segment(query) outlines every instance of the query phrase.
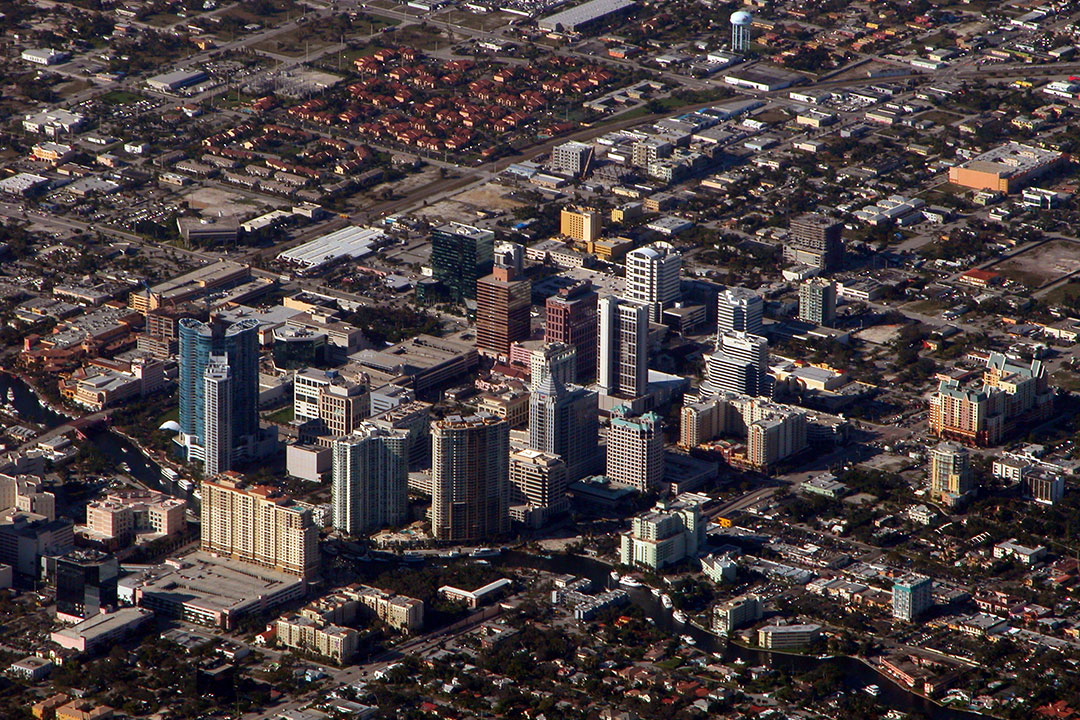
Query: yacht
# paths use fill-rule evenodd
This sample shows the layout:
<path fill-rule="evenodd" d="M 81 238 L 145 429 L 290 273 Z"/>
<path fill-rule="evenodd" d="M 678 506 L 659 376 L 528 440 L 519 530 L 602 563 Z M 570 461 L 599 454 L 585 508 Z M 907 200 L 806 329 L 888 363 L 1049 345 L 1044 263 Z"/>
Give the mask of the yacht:
<path fill-rule="evenodd" d="M 470 557 L 475 558 L 495 557 L 501 554 L 501 549 L 496 549 L 481 547 L 482 548 L 477 548 L 470 553 Z"/>
<path fill-rule="evenodd" d="M 179 486 L 186 491 L 191 490 L 193 485 L 191 480 L 186 478 L 181 478 L 177 481 Z"/>
<path fill-rule="evenodd" d="M 659 598 L 662 594 L 660 589 L 658 588 L 651 588 L 650 590 L 653 596 Z"/>
<path fill-rule="evenodd" d="M 685 634 L 681 636 L 682 641 L 687 645 L 692 646 L 696 646 L 697 642 L 690 634 Z"/>
<path fill-rule="evenodd" d="M 121 462 L 118 466 L 121 471 L 126 472 L 131 472 L 131 468 L 129 464 L 126 462 Z"/>
<path fill-rule="evenodd" d="M 681 610 L 675 610 L 672 616 L 675 621 L 684 624 L 687 622 L 687 616 Z"/>
<path fill-rule="evenodd" d="M 876 697 L 879 695 L 881 690 L 879 686 L 875 684 L 872 684 L 865 687 L 864 690 L 867 694 Z"/>
<path fill-rule="evenodd" d="M 13 388 L 9 387 L 6 393 L 5 397 L 8 404 L 12 403 L 14 399 L 14 395 Z"/>
<path fill-rule="evenodd" d="M 166 467 L 161 467 L 161 473 L 164 478 L 174 482 L 178 478 L 179 474 L 178 472 L 170 468 Z"/>
<path fill-rule="evenodd" d="M 613 582 L 618 583 L 621 578 L 620 574 L 616 571 L 612 569 L 609 576 Z"/>
<path fill-rule="evenodd" d="M 623 587 L 634 588 L 641 587 L 642 583 L 634 577 L 630 575 L 626 575 L 621 578 L 620 583 Z"/>
<path fill-rule="evenodd" d="M 661 595 L 661 603 L 665 609 L 671 609 L 673 606 L 673 602 L 671 598 L 668 594 L 665 593 Z"/>

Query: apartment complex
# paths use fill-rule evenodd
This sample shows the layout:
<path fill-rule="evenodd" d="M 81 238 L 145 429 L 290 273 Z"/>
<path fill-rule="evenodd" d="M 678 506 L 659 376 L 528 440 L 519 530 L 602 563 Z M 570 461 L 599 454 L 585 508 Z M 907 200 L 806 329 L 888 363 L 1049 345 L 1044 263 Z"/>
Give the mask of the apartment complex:
<path fill-rule="evenodd" d="M 432 532 L 436 540 L 448 542 L 468 542 L 479 541 L 505 534 L 509 529 L 509 508 L 510 487 L 508 474 L 509 442 L 509 427 L 506 421 L 490 415 L 459 416 L 452 415 L 432 423 Z"/>
<path fill-rule="evenodd" d="M 630 486 L 644 494 L 659 487 L 664 475 L 664 441 L 661 420 L 657 414 L 650 412 L 637 417 L 631 416 L 628 408 L 621 406 L 612 411 L 607 440 L 606 474 L 609 479 Z"/>
<path fill-rule="evenodd" d="M 620 533 L 620 563 L 629 566 L 641 566 L 656 570 L 696 554 L 705 541 L 705 525 L 701 516 L 702 497 L 684 493 L 674 500 L 662 500 L 650 511 L 633 519 L 631 530 Z"/>

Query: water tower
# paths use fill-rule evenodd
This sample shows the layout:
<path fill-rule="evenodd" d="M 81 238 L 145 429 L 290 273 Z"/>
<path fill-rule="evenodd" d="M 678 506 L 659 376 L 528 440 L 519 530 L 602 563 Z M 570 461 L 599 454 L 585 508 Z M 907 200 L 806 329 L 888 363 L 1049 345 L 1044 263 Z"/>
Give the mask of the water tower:
<path fill-rule="evenodd" d="M 744 11 L 737 11 L 731 15 L 730 19 L 731 29 L 731 49 L 736 52 L 746 52 L 749 48 L 750 32 L 750 28 L 752 21 L 752 17 L 751 13 Z"/>

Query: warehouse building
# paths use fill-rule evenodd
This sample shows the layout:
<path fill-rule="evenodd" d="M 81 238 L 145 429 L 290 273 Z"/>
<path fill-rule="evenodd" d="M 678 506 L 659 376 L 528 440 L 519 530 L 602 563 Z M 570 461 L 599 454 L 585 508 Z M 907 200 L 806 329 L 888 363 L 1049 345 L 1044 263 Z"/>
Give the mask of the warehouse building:
<path fill-rule="evenodd" d="M 582 33 L 610 18 L 628 14 L 636 6 L 632 0 L 589 0 L 589 1 L 540 19 L 537 24 L 540 29 L 548 32 L 565 34 Z"/>

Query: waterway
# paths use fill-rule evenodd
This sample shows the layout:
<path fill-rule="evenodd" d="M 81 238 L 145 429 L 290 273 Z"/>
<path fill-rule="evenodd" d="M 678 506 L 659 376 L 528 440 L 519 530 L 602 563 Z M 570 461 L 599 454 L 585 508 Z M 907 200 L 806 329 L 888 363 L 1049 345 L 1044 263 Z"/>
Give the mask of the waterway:
<path fill-rule="evenodd" d="M 877 685 L 881 690 L 875 700 L 884 707 L 909 712 L 918 711 L 937 720 L 987 720 L 988 715 L 944 707 L 898 684 L 889 676 L 876 670 L 859 659 L 847 656 L 819 657 L 745 648 L 720 638 L 714 634 L 688 623 L 679 623 L 672 616 L 673 610 L 666 609 L 647 587 L 626 588 L 632 602 L 654 620 L 658 628 L 674 636 L 689 635 L 696 641 L 696 649 L 713 654 L 723 662 L 743 661 L 750 666 L 763 666 L 774 669 L 783 669 L 792 673 L 806 673 L 826 665 L 834 667 L 849 691 L 861 692 L 868 685 Z M 549 559 L 519 552 L 508 552 L 491 562 L 513 566 L 530 567 L 558 573 L 587 577 L 601 586 L 613 587 L 609 575 L 612 566 L 600 561 L 579 556 L 555 555 Z"/>
<path fill-rule="evenodd" d="M 117 472 L 121 472 L 119 465 L 124 462 L 131 468 L 126 473 L 147 487 L 189 501 L 193 509 L 197 509 L 197 500 L 176 482 L 163 477 L 160 465 L 146 455 L 133 443 L 116 432 L 101 427 L 87 431 L 87 442 L 91 442 L 102 454 L 113 462 Z M 68 422 L 72 419 L 57 412 L 40 401 L 33 389 L 20 379 L 6 373 L 0 373 L 0 397 L 6 397 L 8 389 L 12 390 L 13 398 L 12 402 L 19 419 L 42 427 L 46 432 Z"/>

